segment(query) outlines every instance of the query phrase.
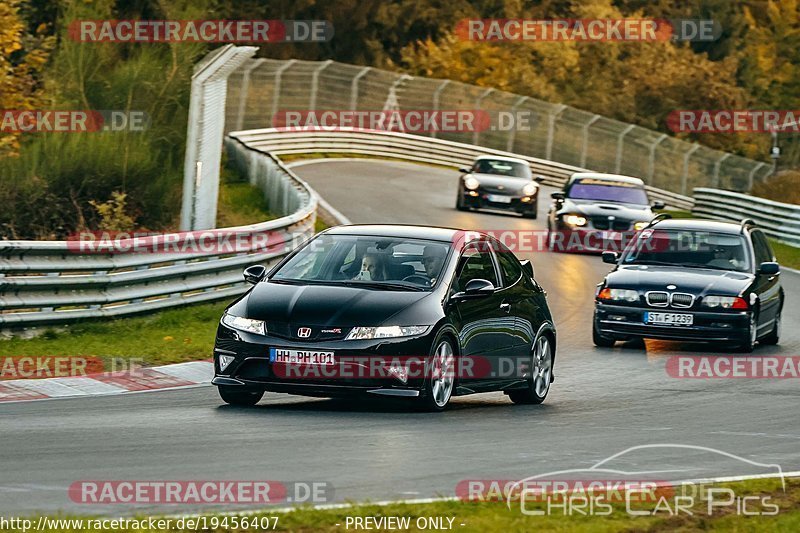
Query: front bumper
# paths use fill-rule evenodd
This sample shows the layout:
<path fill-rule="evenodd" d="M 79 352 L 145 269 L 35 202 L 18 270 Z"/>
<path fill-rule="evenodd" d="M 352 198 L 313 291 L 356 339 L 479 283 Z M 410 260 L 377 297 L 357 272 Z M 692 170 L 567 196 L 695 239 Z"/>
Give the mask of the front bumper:
<path fill-rule="evenodd" d="M 691 309 L 636 307 L 596 302 L 594 321 L 594 328 L 603 335 L 620 340 L 632 338 L 642 338 L 702 342 L 742 342 L 748 340 L 751 315 L 750 311 L 726 312 L 715 312 Z M 693 326 L 653 325 L 644 323 L 644 314 L 648 311 L 693 314 Z"/>
<path fill-rule="evenodd" d="M 214 385 L 236 387 L 242 390 L 280 392 L 312 396 L 336 397 L 368 394 L 372 395 L 417 397 L 424 389 L 425 371 L 420 369 L 428 357 L 433 339 L 431 333 L 415 337 L 351 341 L 335 340 L 312 342 L 257 335 L 231 329 L 221 324 L 218 329 L 214 352 Z M 270 348 L 334 352 L 335 364 L 328 366 L 276 363 L 270 361 Z M 413 371 L 405 375 L 390 371 L 391 365 L 406 364 L 410 361 Z M 220 363 L 221 354 L 235 358 L 222 371 Z"/>
<path fill-rule="evenodd" d="M 632 240 L 636 233 L 632 230 L 625 231 L 601 230 L 592 228 L 568 226 L 562 222 L 557 222 L 554 230 L 555 234 L 550 237 L 554 249 L 566 252 L 577 252 L 600 253 L 606 251 L 622 252 Z"/>
<path fill-rule="evenodd" d="M 480 190 L 474 191 L 465 190 L 461 193 L 464 201 L 464 205 L 471 208 L 482 208 L 498 210 L 511 211 L 519 213 L 535 213 L 537 208 L 538 192 L 532 196 L 518 196 L 506 195 L 495 193 L 491 193 Z M 500 196 L 510 200 L 507 202 L 497 202 L 490 199 L 491 196 Z M 478 195 L 469 194 L 473 192 Z"/>

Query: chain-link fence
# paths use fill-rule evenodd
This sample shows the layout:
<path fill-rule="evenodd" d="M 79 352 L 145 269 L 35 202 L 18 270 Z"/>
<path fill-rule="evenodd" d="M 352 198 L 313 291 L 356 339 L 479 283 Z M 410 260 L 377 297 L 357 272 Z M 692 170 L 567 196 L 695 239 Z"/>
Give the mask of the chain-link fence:
<path fill-rule="evenodd" d="M 475 144 L 604 172 L 618 173 L 642 177 L 649 185 L 686 195 L 696 187 L 711 187 L 747 192 L 755 181 L 763 180 L 771 171 L 770 165 L 676 139 L 664 134 L 569 107 L 496 90 L 445 80 L 415 77 L 377 69 L 327 61 L 323 62 L 261 59 L 247 61 L 229 77 L 225 127 L 227 132 L 273 126 L 273 117 L 283 110 L 334 110 L 368 111 L 385 110 L 484 110 L 490 114 L 502 111 L 514 115 L 527 111 L 531 119 L 528 128 L 497 129 L 491 128 L 481 131 L 432 131 L 425 134 L 443 139 Z"/>

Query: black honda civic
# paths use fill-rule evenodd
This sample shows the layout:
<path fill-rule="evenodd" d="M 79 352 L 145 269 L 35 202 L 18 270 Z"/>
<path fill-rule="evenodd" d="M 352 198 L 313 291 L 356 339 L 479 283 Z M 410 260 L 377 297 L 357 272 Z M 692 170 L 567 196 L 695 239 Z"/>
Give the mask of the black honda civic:
<path fill-rule="evenodd" d="M 267 391 L 326 397 L 362 395 L 409 398 L 426 410 L 444 410 L 453 395 L 502 390 L 516 403 L 542 403 L 552 383 L 556 348 L 556 332 L 543 289 L 534 279 L 530 262 L 518 260 L 510 250 L 488 235 L 451 229 L 414 226 L 358 225 L 334 227 L 317 235 L 269 271 L 259 264 L 245 270 L 245 280 L 255 285 L 226 309 L 218 327 L 214 352 L 215 374 L 213 381 L 225 403 L 253 406 Z"/>
<path fill-rule="evenodd" d="M 765 235 L 749 218 L 740 224 L 702 220 L 656 220 L 642 231 L 621 256 L 615 252 L 603 252 L 603 260 L 617 265 L 597 287 L 593 332 L 594 344 L 610 348 L 617 340 L 649 338 L 723 343 L 750 353 L 756 343 L 775 344 L 779 341 L 781 317 L 785 296 L 779 280 L 780 269 Z"/>

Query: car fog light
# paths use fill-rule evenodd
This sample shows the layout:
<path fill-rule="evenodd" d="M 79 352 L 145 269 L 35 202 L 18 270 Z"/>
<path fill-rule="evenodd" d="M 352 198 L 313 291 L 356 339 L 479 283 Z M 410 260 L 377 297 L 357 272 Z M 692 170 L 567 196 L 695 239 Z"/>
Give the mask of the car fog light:
<path fill-rule="evenodd" d="M 522 202 L 526 203 L 531 201 L 530 197 L 526 196 L 521 198 L 521 202 Z"/>
<path fill-rule="evenodd" d="M 228 355 L 219 355 L 219 359 L 218 357 L 220 371 L 223 371 L 234 361 L 235 357 Z"/>
<path fill-rule="evenodd" d="M 479 193 L 475 191 L 470 191 L 469 194 L 469 196 L 476 197 L 480 194 Z"/>
<path fill-rule="evenodd" d="M 404 384 L 406 384 L 408 380 L 408 373 L 406 368 L 401 366 L 393 365 L 388 368 L 388 372 Z"/>

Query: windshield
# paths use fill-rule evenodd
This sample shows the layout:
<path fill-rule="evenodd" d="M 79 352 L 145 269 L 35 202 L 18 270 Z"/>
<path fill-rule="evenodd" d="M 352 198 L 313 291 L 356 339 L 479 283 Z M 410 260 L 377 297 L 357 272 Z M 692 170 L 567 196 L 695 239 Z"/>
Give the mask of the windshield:
<path fill-rule="evenodd" d="M 449 249 L 449 243 L 392 237 L 325 234 L 311 241 L 270 277 L 272 281 L 336 284 L 392 290 L 425 290 L 435 286 L 441 274 Z"/>
<path fill-rule="evenodd" d="M 740 235 L 697 231 L 659 230 L 644 230 L 626 251 L 621 264 L 663 264 L 683 266 L 689 268 L 708 268 L 746 272 L 750 272 L 750 262 L 744 237 Z"/>
<path fill-rule="evenodd" d="M 604 180 L 586 179 L 581 179 L 573 182 L 568 192 L 567 197 L 573 199 L 579 199 L 594 200 L 645 205 L 649 203 L 645 189 L 639 185 L 622 182 Z"/>
<path fill-rule="evenodd" d="M 479 159 L 473 166 L 472 172 L 477 173 L 490 174 L 531 179 L 530 167 L 526 164 L 498 159 Z"/>

